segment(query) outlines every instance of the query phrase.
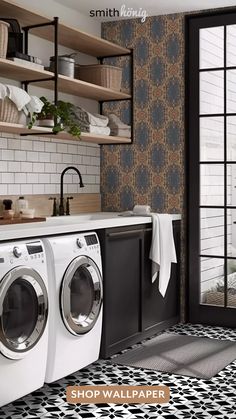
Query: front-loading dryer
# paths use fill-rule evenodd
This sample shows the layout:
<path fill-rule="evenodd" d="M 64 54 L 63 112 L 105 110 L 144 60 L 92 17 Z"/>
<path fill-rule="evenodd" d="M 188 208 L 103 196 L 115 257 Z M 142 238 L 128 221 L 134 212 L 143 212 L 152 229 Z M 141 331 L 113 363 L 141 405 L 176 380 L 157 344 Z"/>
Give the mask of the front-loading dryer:
<path fill-rule="evenodd" d="M 60 236 L 44 239 L 47 254 L 49 278 L 49 299 L 50 303 L 49 326 L 49 339 L 47 368 L 45 381 L 49 383 L 66 376 L 96 361 L 99 356 L 102 328 L 102 301 L 103 295 L 101 254 L 99 241 L 96 232 Z"/>
<path fill-rule="evenodd" d="M 44 247 L 42 241 L 37 239 L 29 241 L 20 241 L 0 244 L 0 378 L 0 407 L 19 398 L 41 387 L 44 383 L 46 368 L 48 337 L 48 329 L 47 325 L 48 309 L 47 272 Z"/>

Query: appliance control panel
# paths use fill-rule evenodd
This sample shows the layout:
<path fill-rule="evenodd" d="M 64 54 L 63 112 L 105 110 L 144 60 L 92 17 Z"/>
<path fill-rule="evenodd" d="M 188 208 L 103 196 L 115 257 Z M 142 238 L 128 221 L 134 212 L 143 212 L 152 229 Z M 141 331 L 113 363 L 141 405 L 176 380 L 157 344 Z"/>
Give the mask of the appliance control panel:
<path fill-rule="evenodd" d="M 6 263 L 13 265 L 21 263 L 25 264 L 30 261 L 31 262 L 36 263 L 40 261 L 44 263 L 45 256 L 45 252 L 41 240 L 36 241 L 24 243 L 20 242 L 10 243 L 0 247 L 0 265 Z"/>
<path fill-rule="evenodd" d="M 76 239 L 76 242 L 77 248 L 81 249 L 85 248 L 88 250 L 100 250 L 100 246 L 98 238 L 96 233 L 87 233 L 83 235 L 79 235 Z"/>

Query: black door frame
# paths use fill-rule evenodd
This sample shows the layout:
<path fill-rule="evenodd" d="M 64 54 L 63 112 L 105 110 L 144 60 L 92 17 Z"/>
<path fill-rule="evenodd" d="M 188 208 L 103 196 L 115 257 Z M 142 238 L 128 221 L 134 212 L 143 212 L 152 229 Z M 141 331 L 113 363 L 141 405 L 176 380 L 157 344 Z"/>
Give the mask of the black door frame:
<path fill-rule="evenodd" d="M 200 248 L 199 250 L 200 236 L 199 209 L 199 121 L 199 41 L 198 32 L 200 28 L 236 24 L 236 7 L 202 13 L 198 13 L 185 16 L 185 72 L 186 76 L 185 115 L 186 143 L 186 198 L 186 206 L 187 210 L 186 219 L 186 266 L 187 279 L 186 300 L 186 314 L 187 320 L 193 323 L 202 323 L 221 326 L 236 327 L 236 309 L 225 307 L 204 305 L 196 302 L 199 297 L 200 274 L 199 263 Z M 224 260 L 226 260 L 227 253 L 225 256 Z"/>

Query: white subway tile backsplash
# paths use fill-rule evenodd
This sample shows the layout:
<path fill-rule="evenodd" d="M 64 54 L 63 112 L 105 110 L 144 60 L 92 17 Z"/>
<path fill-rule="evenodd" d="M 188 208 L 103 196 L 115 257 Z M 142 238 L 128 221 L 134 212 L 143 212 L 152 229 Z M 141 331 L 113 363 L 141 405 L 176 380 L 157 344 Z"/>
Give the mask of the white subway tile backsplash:
<path fill-rule="evenodd" d="M 14 160 L 17 161 L 26 161 L 26 151 L 15 151 L 15 156 Z"/>
<path fill-rule="evenodd" d="M 64 179 L 64 189 L 65 193 L 99 193 L 100 187 L 100 147 L 96 145 L 88 145 L 84 142 L 80 143 L 48 138 L 32 137 L 32 138 L 0 133 L 0 195 L 41 194 L 57 194 L 60 190 L 60 176 L 62 171 L 71 164 L 79 169 L 82 175 L 85 184 L 85 188 L 80 188 L 78 175 L 72 172 L 66 173 Z"/>
<path fill-rule="evenodd" d="M 73 193 L 71 194 L 75 193 L 78 193 L 78 188 L 77 184 L 68 184 L 67 187 L 67 193 Z"/>
<path fill-rule="evenodd" d="M 8 163 L 4 161 L 1 160 L 0 163 L 0 172 L 4 172 L 8 171 Z"/>
<path fill-rule="evenodd" d="M 14 160 L 14 151 L 12 150 L 4 150 L 3 148 L 1 155 L 2 153 L 2 160 Z"/>
<path fill-rule="evenodd" d="M 20 146 L 21 144 L 19 139 L 9 138 L 8 137 L 7 144 L 7 148 L 12 150 L 17 149 L 15 150 L 20 149 Z"/>
<path fill-rule="evenodd" d="M 82 156 L 78 154 L 76 155 L 75 153 L 73 156 L 73 164 L 81 164 L 82 162 Z"/>
<path fill-rule="evenodd" d="M 14 173 L 10 173 L 10 172 L 8 173 L 2 173 L 2 182 L 3 184 L 14 183 L 15 178 L 14 177 Z"/>
<path fill-rule="evenodd" d="M 44 173 L 45 169 L 45 164 L 43 163 L 33 163 L 33 172 L 36 173 L 34 172 L 39 173 Z"/>
<path fill-rule="evenodd" d="M 45 194 L 56 194 L 56 185 L 54 184 L 45 184 Z"/>
<path fill-rule="evenodd" d="M 56 153 L 57 147 L 55 143 L 50 142 L 46 142 L 45 145 L 45 152 Z"/>
<path fill-rule="evenodd" d="M 77 145 L 68 145 L 68 153 L 75 154 L 77 154 Z"/>
<path fill-rule="evenodd" d="M 7 149 L 8 145 L 7 139 L 5 138 L 0 138 L 0 148 L 4 148 Z"/>
<path fill-rule="evenodd" d="M 61 163 L 62 161 L 62 154 L 58 153 L 51 153 L 51 162 L 54 163 Z"/>
<path fill-rule="evenodd" d="M 59 184 L 60 180 L 60 175 L 58 174 L 51 174 L 50 177 L 50 183 Z"/>
<path fill-rule="evenodd" d="M 39 176 L 39 181 L 40 185 L 41 183 L 48 184 L 50 183 L 50 174 L 40 173 Z"/>
<path fill-rule="evenodd" d="M 82 155 L 86 155 L 87 147 L 86 146 L 78 145 L 78 154 Z"/>
<path fill-rule="evenodd" d="M 57 145 L 57 152 L 60 153 L 67 153 L 68 151 L 68 146 L 67 144 L 59 143 Z"/>
<path fill-rule="evenodd" d="M 8 185 L 4 184 L 0 184 L 0 195 L 7 195 L 8 193 Z"/>
<path fill-rule="evenodd" d="M 39 154 L 38 152 L 28 151 L 27 154 L 27 161 L 30 161 L 35 162 L 39 161 Z"/>
<path fill-rule="evenodd" d="M 69 154 L 62 154 L 62 161 L 63 163 L 72 164 L 73 162 L 73 155 Z"/>
<path fill-rule="evenodd" d="M 37 184 L 39 180 L 39 175 L 35 173 L 27 173 L 27 183 Z"/>
<path fill-rule="evenodd" d="M 64 183 L 70 184 L 68 183 L 74 183 L 76 180 L 78 183 L 79 177 L 78 179 L 78 175 L 76 175 L 76 179 L 75 180 L 73 179 L 75 175 L 73 175 L 68 172 L 68 174 L 67 172 L 64 176 Z"/>
<path fill-rule="evenodd" d="M 54 164 L 50 163 L 45 163 L 45 173 L 56 173 L 56 164 L 52 163 Z"/>
<path fill-rule="evenodd" d="M 40 152 L 39 155 L 39 161 L 42 162 L 50 162 L 50 153 L 42 152 Z"/>
<path fill-rule="evenodd" d="M 32 141 L 28 140 L 23 140 L 23 138 L 20 142 L 20 146 L 22 147 L 19 147 L 23 150 L 29 151 L 33 149 L 33 145 Z"/>
<path fill-rule="evenodd" d="M 8 161 L 8 171 L 11 172 L 20 172 L 21 170 L 21 162 L 10 161 L 9 163 Z M 22 170 L 25 171 L 25 169 Z"/>
<path fill-rule="evenodd" d="M 33 186 L 30 184 L 22 184 L 20 189 L 20 193 L 23 195 L 31 195 L 33 192 Z"/>
<path fill-rule="evenodd" d="M 88 146 L 86 151 L 88 152 L 86 154 L 89 156 L 96 156 L 98 155 L 97 153 L 97 149 L 99 152 L 99 148 L 97 147 L 90 147 Z"/>
<path fill-rule="evenodd" d="M 87 169 L 87 173 L 92 174 L 94 174 L 99 175 L 100 171 L 100 167 L 98 166 L 88 166 Z"/>
<path fill-rule="evenodd" d="M 19 169 L 23 172 L 32 172 L 33 170 L 33 163 L 25 162 L 21 162 L 20 165 L 21 169 Z M 9 164 L 10 166 L 10 163 Z"/>
<path fill-rule="evenodd" d="M 82 159 L 82 163 L 85 165 L 90 165 L 91 163 L 91 157 L 89 156 L 83 156 Z"/>
<path fill-rule="evenodd" d="M 34 141 L 33 144 L 33 149 L 34 151 L 38 151 L 43 152 L 45 150 L 45 146 L 44 142 L 40 141 Z"/>
<path fill-rule="evenodd" d="M 44 194 L 45 192 L 44 184 L 33 184 L 33 194 Z"/>
<path fill-rule="evenodd" d="M 17 183 L 21 184 L 25 184 L 27 181 L 26 173 L 23 173 L 19 172 L 21 173 L 15 173 L 14 176 L 15 181 L 14 181 L 17 185 Z"/>
<path fill-rule="evenodd" d="M 10 195 L 20 195 L 21 193 L 21 185 L 19 184 L 8 184 L 7 193 Z"/>

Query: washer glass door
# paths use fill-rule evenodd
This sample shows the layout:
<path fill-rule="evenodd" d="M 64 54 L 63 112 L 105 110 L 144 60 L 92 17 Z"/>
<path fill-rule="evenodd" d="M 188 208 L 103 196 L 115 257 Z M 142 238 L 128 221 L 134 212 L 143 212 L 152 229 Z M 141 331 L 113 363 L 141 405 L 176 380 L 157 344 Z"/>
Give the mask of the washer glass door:
<path fill-rule="evenodd" d="M 17 267 L 8 272 L 3 278 L 0 283 L 0 350 L 2 354 L 11 359 L 19 359 L 24 357 L 28 351 L 34 347 L 42 335 L 46 326 L 48 309 L 48 300 L 47 291 L 43 280 L 39 274 L 31 268 L 23 267 Z"/>
<path fill-rule="evenodd" d="M 63 278 L 61 290 L 61 307 L 62 317 L 66 327 L 72 334 L 77 335 L 84 334 L 91 330 L 96 322 L 100 312 L 102 300 L 102 279 L 100 271 L 95 262 L 87 256 L 81 256 L 76 258 L 71 262 L 66 271 Z"/>

